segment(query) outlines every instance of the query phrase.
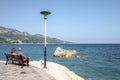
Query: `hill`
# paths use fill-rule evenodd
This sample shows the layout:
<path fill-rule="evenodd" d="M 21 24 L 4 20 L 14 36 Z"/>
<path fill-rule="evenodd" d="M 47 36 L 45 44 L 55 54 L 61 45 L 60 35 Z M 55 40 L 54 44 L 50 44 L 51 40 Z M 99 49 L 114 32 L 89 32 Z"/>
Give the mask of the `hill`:
<path fill-rule="evenodd" d="M 27 43 L 44 43 L 44 35 L 38 34 L 32 35 L 26 32 L 22 32 L 15 29 L 9 28 L 4 27 L 0 26 L 0 43 L 16 43 L 20 44 Z M 62 43 L 67 44 L 72 42 L 70 42 L 61 40 L 56 38 L 52 38 L 47 36 L 47 43 L 56 44 L 64 44 Z"/>

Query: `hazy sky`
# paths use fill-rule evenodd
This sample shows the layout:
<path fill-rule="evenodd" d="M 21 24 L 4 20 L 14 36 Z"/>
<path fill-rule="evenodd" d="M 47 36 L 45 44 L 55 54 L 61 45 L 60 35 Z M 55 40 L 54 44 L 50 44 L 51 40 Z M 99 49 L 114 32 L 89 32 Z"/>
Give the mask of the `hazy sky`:
<path fill-rule="evenodd" d="M 0 26 L 3 26 L 16 29 L 23 32 L 27 32 L 31 34 L 43 34 L 44 36 L 44 21 L 43 16 L 39 13 L 42 11 L 46 10 L 51 12 L 52 14 L 48 16 L 47 27 L 47 35 L 51 37 L 55 37 L 63 40 L 75 42 L 80 43 L 120 43 L 120 0 L 0 0 Z"/>

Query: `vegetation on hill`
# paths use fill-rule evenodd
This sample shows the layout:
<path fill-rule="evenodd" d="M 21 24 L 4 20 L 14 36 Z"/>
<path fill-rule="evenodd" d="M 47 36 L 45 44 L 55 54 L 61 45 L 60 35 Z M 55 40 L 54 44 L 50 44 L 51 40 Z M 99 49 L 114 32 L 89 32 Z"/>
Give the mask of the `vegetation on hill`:
<path fill-rule="evenodd" d="M 44 35 L 38 34 L 32 35 L 26 32 L 22 32 L 11 28 L 8 28 L 0 26 L 0 43 L 20 43 L 18 44 L 27 43 L 44 43 Z M 58 43 L 61 44 L 66 43 L 70 43 L 72 42 L 65 41 L 55 38 L 47 37 L 47 43 L 56 43 L 54 44 Z"/>

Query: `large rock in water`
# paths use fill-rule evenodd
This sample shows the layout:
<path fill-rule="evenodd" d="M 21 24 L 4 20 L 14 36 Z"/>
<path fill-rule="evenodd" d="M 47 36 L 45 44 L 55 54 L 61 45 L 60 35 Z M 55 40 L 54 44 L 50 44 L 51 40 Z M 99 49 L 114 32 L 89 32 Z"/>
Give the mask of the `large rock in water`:
<path fill-rule="evenodd" d="M 68 57 L 72 55 L 72 54 L 76 54 L 76 50 L 67 50 L 60 48 L 62 47 L 57 47 L 54 53 L 54 56 L 57 57 Z"/>

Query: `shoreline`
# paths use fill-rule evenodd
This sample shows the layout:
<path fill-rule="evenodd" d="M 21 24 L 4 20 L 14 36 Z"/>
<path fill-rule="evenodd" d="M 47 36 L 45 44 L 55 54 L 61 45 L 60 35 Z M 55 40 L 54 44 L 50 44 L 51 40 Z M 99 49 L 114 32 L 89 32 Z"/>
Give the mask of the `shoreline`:
<path fill-rule="evenodd" d="M 38 69 L 42 70 L 42 71 L 51 76 L 55 79 L 52 80 L 56 79 L 54 80 L 85 80 L 83 78 L 77 75 L 73 72 L 71 71 L 66 67 L 56 63 L 47 61 L 47 68 L 43 68 L 43 62 L 41 61 L 30 61 L 30 67 L 33 68 L 38 68 L 36 69 L 38 72 Z M 5 61 L 1 61 L 0 59 L 0 64 L 2 63 L 5 63 Z M 28 68 L 29 70 L 29 67 L 25 67 L 27 66 L 23 67 L 23 69 Z M 16 66 L 18 65 L 11 64 L 7 64 L 10 65 Z M 1 68 L 1 66 L 3 65 L 0 65 L 0 70 Z M 6 64 L 5 66 L 7 67 Z M 0 78 L 1 80 L 1 76 Z M 9 70 L 8 71 L 9 73 Z"/>
<path fill-rule="evenodd" d="M 113 44 L 117 45 L 120 45 L 120 43 L 47 43 L 47 45 L 115 45 Z M 29 44 L 34 45 L 32 44 L 40 45 L 44 45 L 44 43 L 0 43 L 0 44 L 7 45 L 5 44 L 12 45 L 31 45 Z"/>

